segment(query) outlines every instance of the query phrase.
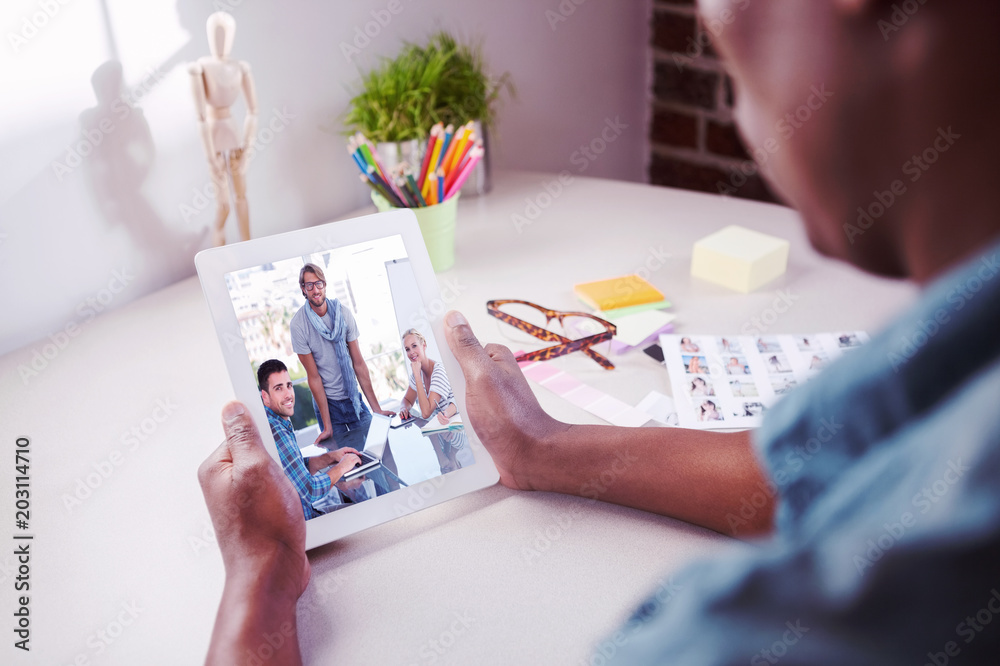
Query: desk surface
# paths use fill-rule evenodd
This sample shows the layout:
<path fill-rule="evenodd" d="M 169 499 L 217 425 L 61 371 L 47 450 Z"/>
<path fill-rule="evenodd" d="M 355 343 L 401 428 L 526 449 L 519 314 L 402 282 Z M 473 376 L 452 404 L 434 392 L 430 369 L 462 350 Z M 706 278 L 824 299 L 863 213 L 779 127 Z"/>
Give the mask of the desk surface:
<path fill-rule="evenodd" d="M 0 358 L 0 398 L 4 407 L 0 434 L 9 453 L 16 435 L 32 439 L 32 653 L 15 663 L 158 663 L 199 663 L 205 654 L 223 582 L 223 569 L 196 478 L 196 466 L 222 439 L 218 410 L 233 395 L 197 279 L 190 279 L 93 320 L 24 387 L 17 367 L 30 363 L 41 342 Z M 306 663 L 368 663 L 364 650 L 379 646 L 378 663 L 577 663 L 622 622 L 642 598 L 686 562 L 724 551 L 727 540 L 709 531 L 640 511 L 550 494 L 516 492 L 497 486 L 311 551 L 313 579 L 299 606 L 300 636 Z M 732 334 L 757 321 L 773 334 L 877 328 L 915 296 L 912 287 L 869 277 L 817 256 L 808 245 L 795 213 L 780 207 L 660 188 L 576 177 L 553 198 L 544 188 L 553 175 L 502 173 L 491 195 L 460 202 L 456 267 L 440 276 L 446 294 L 457 292 L 454 305 L 465 312 L 483 341 L 504 341 L 497 321 L 485 314 L 487 298 L 523 298 L 556 308 L 574 307 L 573 283 L 641 271 L 674 302 L 678 332 Z M 782 279 L 751 295 L 739 295 L 688 276 L 692 242 L 732 222 L 791 240 L 788 272 Z M 615 358 L 620 369 L 608 373 L 587 359 L 568 357 L 553 362 L 632 405 L 653 388 L 669 393 L 667 373 L 643 354 Z M 593 417 L 537 387 L 542 406 L 560 419 L 596 423 Z M 0 557 L 3 615 L 13 612 L 13 557 L 5 546 Z M 12 522 L 12 459 L 0 478 L 4 519 Z"/>

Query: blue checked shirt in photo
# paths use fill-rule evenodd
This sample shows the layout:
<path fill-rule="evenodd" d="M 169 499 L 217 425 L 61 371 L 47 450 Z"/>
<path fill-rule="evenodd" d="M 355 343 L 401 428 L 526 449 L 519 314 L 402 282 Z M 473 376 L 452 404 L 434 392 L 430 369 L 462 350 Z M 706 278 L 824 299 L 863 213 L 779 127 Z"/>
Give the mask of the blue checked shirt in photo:
<path fill-rule="evenodd" d="M 918 303 L 865 346 L 846 350 L 843 357 L 772 407 L 752 439 L 769 479 L 727 518 L 738 534 L 765 494 L 775 495 L 774 535 L 722 558 L 707 559 L 670 579 L 670 595 L 659 590 L 637 611 L 622 630 L 599 645 L 591 663 L 710 665 L 723 664 L 790 665 L 1000 664 L 1000 244 L 933 281 Z"/>
<path fill-rule="evenodd" d="M 310 474 L 296 439 L 292 423 L 265 406 L 267 417 L 276 445 L 284 472 L 293 484 L 301 502 L 306 521 L 322 514 L 311 505 L 329 495 L 326 501 L 326 505 L 343 504 L 343 500 L 326 473 L 321 472 Z"/>

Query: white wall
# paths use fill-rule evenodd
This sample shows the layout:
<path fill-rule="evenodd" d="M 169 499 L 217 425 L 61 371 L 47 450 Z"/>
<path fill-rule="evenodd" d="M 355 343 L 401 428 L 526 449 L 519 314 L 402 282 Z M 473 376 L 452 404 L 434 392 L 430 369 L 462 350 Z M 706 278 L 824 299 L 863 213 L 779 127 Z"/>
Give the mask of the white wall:
<path fill-rule="evenodd" d="M 239 0 L 7 0 L 0 11 L 0 99 L 0 353 L 83 326 L 96 315 L 194 273 L 192 255 L 205 246 L 215 204 L 203 195 L 210 181 L 196 126 L 185 63 L 208 53 L 204 19 L 217 8 L 228 7 L 238 23 L 233 56 L 251 63 L 258 91 L 260 126 L 279 130 L 264 135 L 247 177 L 252 233 L 257 237 L 320 223 L 366 204 L 367 194 L 345 152 L 339 119 L 359 71 L 396 52 L 401 40 L 419 41 L 441 27 L 467 38 L 484 37 L 487 60 L 495 72 L 511 71 L 520 99 L 503 107 L 493 147 L 494 168 L 561 171 L 636 181 L 645 179 L 649 0 L 509 0 L 505 2 L 441 0 L 399 0 L 403 10 L 377 31 L 360 53 L 346 57 L 342 51 L 390 0 L 320 2 Z M 96 103 L 92 74 L 109 59 L 121 61 L 126 90 L 134 90 L 137 111 L 118 103 L 102 116 L 90 110 Z M 627 126 L 602 155 L 592 162 L 573 152 L 598 137 L 609 118 Z M 81 122 L 97 127 L 88 139 L 81 134 Z M 113 88 L 113 77 L 95 85 Z"/>

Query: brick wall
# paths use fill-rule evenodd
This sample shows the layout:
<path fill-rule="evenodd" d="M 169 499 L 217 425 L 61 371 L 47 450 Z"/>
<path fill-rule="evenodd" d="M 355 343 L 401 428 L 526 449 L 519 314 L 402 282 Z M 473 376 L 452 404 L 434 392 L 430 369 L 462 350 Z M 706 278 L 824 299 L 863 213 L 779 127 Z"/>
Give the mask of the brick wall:
<path fill-rule="evenodd" d="M 650 135 L 651 155 L 648 180 L 653 184 L 741 197 L 763 201 L 779 201 L 757 174 L 732 121 L 733 94 L 731 83 L 710 43 L 710 33 L 701 25 L 695 9 L 695 0 L 654 0 L 651 36 L 654 70 Z"/>

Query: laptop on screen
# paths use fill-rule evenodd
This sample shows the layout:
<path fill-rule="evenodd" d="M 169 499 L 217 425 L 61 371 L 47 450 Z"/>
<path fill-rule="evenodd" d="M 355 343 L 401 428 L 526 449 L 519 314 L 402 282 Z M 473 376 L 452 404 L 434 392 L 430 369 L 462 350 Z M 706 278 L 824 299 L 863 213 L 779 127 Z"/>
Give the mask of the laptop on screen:
<path fill-rule="evenodd" d="M 349 481 L 377 468 L 381 465 L 381 461 L 387 442 L 391 418 L 380 414 L 373 414 L 363 450 L 359 454 L 362 463 L 342 476 L 342 480 Z"/>

